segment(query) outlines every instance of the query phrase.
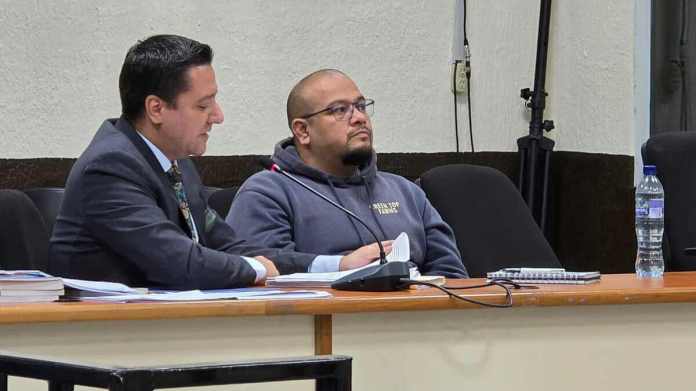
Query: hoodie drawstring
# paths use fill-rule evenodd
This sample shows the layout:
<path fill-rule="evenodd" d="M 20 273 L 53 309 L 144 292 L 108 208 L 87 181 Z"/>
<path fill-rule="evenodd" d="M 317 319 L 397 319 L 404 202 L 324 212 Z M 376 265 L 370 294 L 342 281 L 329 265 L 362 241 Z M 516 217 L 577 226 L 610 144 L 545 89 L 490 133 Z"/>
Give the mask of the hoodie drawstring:
<path fill-rule="evenodd" d="M 348 219 L 354 230 L 359 240 L 362 245 L 367 245 L 361 234 L 353 218 L 346 214 L 345 215 L 347 219 Z M 338 204 L 345 207 L 340 198 L 331 179 L 327 175 L 325 178 L 330 188 L 332 193 L 336 199 Z"/>
<path fill-rule="evenodd" d="M 375 221 L 380 231 L 383 236 L 384 240 L 388 240 L 390 239 L 386 234 L 384 229 L 380 222 L 380 221 L 374 210 L 373 206 L 374 204 L 374 200 L 369 185 L 364 176 L 360 176 L 362 182 L 368 196 L 368 206 Z"/>

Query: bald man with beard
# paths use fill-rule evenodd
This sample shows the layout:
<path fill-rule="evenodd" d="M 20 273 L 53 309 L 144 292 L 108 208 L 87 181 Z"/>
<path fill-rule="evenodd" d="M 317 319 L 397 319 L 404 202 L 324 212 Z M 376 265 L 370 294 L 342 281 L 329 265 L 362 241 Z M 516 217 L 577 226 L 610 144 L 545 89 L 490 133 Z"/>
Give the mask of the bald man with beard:
<path fill-rule="evenodd" d="M 272 158 L 280 167 L 356 214 L 373 228 L 389 252 L 392 240 L 405 231 L 410 240 L 411 262 L 424 275 L 442 275 L 452 278 L 468 277 L 456 246 L 453 233 L 417 185 L 400 176 L 378 171 L 373 143 L 373 131 L 370 118 L 375 102 L 365 97 L 354 82 L 343 71 L 324 69 L 306 76 L 290 92 L 287 103 L 288 125 L 293 135 L 277 143 Z M 226 220 L 242 238 L 258 245 L 316 255 L 304 271 L 323 272 L 354 269 L 365 265 L 378 258 L 379 252 L 373 237 L 368 231 L 343 212 L 325 202 L 282 175 L 267 171 L 254 175 L 245 182 L 236 195 Z"/>

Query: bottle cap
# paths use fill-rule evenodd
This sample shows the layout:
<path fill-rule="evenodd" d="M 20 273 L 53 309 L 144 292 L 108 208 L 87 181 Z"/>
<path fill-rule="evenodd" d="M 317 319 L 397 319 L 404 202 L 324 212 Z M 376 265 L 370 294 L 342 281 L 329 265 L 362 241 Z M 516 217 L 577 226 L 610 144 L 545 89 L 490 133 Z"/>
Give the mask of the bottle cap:
<path fill-rule="evenodd" d="M 643 174 L 647 176 L 648 175 L 656 175 L 656 166 L 654 165 L 645 165 L 643 169 Z"/>

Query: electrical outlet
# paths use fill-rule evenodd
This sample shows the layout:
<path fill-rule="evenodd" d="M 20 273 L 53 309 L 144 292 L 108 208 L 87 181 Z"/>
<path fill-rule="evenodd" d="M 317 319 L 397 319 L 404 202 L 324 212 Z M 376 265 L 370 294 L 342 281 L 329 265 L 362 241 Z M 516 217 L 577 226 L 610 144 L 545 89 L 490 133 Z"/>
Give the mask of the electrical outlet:
<path fill-rule="evenodd" d="M 452 66 L 452 70 L 454 77 L 450 73 L 450 90 L 454 93 L 458 94 L 465 93 L 467 87 L 466 68 L 464 62 L 456 61 Z M 454 84 L 452 80 L 453 80 L 454 78 Z"/>

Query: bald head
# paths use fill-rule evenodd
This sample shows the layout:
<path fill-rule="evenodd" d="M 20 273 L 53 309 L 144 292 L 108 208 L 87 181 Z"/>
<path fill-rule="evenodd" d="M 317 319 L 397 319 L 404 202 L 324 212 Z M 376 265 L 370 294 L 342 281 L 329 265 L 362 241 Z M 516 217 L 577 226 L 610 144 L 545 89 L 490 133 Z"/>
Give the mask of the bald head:
<path fill-rule="evenodd" d="M 291 90 L 287 100 L 287 115 L 288 125 L 292 130 L 292 120 L 308 114 L 315 109 L 315 103 L 312 99 L 313 97 L 311 93 L 312 87 L 318 82 L 327 77 L 342 77 L 350 80 L 346 74 L 341 71 L 334 69 L 323 69 L 314 72 L 308 75 L 298 82 Z"/>
<path fill-rule="evenodd" d="M 373 101 L 365 98 L 355 83 L 343 72 L 333 69 L 323 69 L 306 76 L 290 92 L 287 104 L 288 123 L 293 136 L 293 142 L 299 156 L 305 164 L 322 172 L 339 177 L 347 177 L 353 174 L 357 168 L 372 157 L 372 129 L 370 117 Z"/>

